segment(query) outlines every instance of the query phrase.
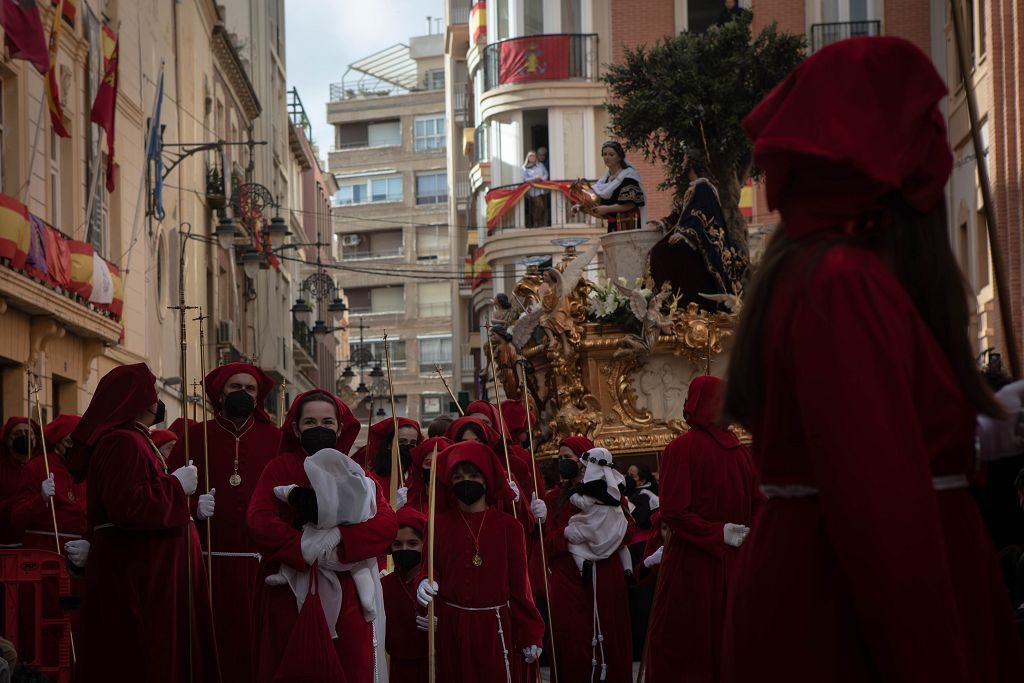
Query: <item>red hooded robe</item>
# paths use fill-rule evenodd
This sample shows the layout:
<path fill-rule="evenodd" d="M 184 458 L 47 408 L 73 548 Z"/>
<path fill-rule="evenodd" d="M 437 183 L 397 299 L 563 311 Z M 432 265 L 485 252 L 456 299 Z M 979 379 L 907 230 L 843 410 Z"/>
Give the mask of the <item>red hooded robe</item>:
<path fill-rule="evenodd" d="M 439 681 L 489 681 L 522 680 L 526 668 L 522 650 L 531 645 L 542 646 L 544 623 L 532 599 L 527 571 L 525 542 L 521 524 L 500 509 L 502 504 L 512 501 L 514 494 L 506 482 L 504 471 L 495 452 L 483 442 L 455 443 L 439 455 L 443 471 L 438 472 L 437 510 L 435 514 L 435 574 L 439 587 L 435 612 L 438 618 L 437 661 Z M 480 470 L 485 480 L 488 507 L 484 512 L 464 513 L 460 509 L 451 487 L 452 471 L 460 462 L 469 462 Z M 483 562 L 475 567 L 471 560 L 477 551 Z"/>
<path fill-rule="evenodd" d="M 976 416 L 947 358 L 907 292 L 883 260 L 869 250 L 836 243 L 895 195 L 920 213 L 938 206 L 952 167 L 945 118 L 937 103 L 949 93 L 927 55 L 905 40 L 889 37 L 844 40 L 822 49 L 800 65 L 744 120 L 759 165 L 766 170 L 769 205 L 781 210 L 787 236 L 803 244 L 777 272 L 761 330 L 764 400 L 751 419 L 755 458 L 769 496 L 743 546 L 731 588 L 723 648 L 723 681 L 1024 681 L 1024 663 L 992 545 L 965 479 L 974 469 Z"/>
<path fill-rule="evenodd" d="M 616 554 L 593 564 L 593 570 L 597 576 L 597 592 L 596 609 L 603 637 L 604 655 L 592 646 L 594 635 L 595 600 L 591 582 L 584 583 L 573 557 L 569 554 L 564 533 L 570 518 L 579 510 L 567 500 L 572 484 L 564 481 L 562 486 L 550 490 L 545 497 L 549 516 L 544 528 L 548 562 L 551 573 L 549 577 L 549 598 L 553 622 L 550 626 L 553 635 L 559 670 L 557 676 L 559 681 L 583 681 L 598 680 L 603 662 L 607 664 L 606 683 L 629 683 L 632 679 L 632 638 L 627 589 L 623 567 Z M 579 456 L 594 446 L 585 436 L 563 438 L 559 445 L 568 446 Z M 633 525 L 631 520 L 624 540 L 631 536 Z M 596 670 L 591 664 L 596 659 Z"/>
<path fill-rule="evenodd" d="M 691 381 L 683 412 L 691 430 L 670 442 L 661 455 L 660 519 L 669 526 L 670 536 L 659 571 L 662 575 L 651 611 L 648 679 L 654 683 L 717 681 L 728 585 L 740 549 L 724 544 L 724 523 L 750 525 L 756 505 L 761 499 L 755 467 L 748 449 L 728 430 L 716 425 L 724 385 L 719 378 L 701 375 Z"/>
<path fill-rule="evenodd" d="M 405 581 L 397 569 L 381 579 L 384 604 L 387 617 L 386 649 L 390 658 L 389 683 L 425 683 L 429 682 L 428 634 L 416 628 L 416 616 L 426 616 L 427 610 L 419 605 L 416 596 L 418 585 L 427 572 L 427 519 L 424 514 L 407 504 L 396 513 L 398 527 L 409 527 L 415 530 L 423 541 L 422 560 L 419 571 L 409 581 Z"/>
<path fill-rule="evenodd" d="M 377 482 L 384 492 L 386 496 L 390 496 L 390 488 L 391 474 L 382 475 L 377 473 L 376 469 L 380 458 L 384 457 L 390 461 L 391 455 L 390 447 L 385 453 L 381 453 L 381 448 L 388 443 L 394 432 L 394 418 L 386 418 L 369 427 L 365 449 L 365 456 L 367 463 L 366 470 L 368 475 Z M 407 417 L 397 417 L 399 428 L 406 427 L 413 427 L 417 433 L 417 443 L 422 442 L 424 438 L 418 422 Z M 404 485 L 408 486 L 407 480 Z"/>
<path fill-rule="evenodd" d="M 348 452 L 360 429 L 360 423 L 341 400 L 326 390 L 312 390 L 296 397 L 284 421 L 281 453 L 266 466 L 257 484 L 248 508 L 247 524 L 258 551 L 262 554 L 253 607 L 253 634 L 254 680 L 260 683 L 271 683 L 278 669 L 298 616 L 295 596 L 287 585 L 269 586 L 264 582 L 267 576 L 278 572 L 282 562 L 297 570 L 308 570 L 300 546 L 302 532 L 292 525 L 295 516 L 292 506 L 278 500 L 273 491 L 275 486 L 291 485 L 311 487 L 303 465 L 307 456 L 293 430 L 304 398 L 313 393 L 325 394 L 333 400 L 339 417 L 340 429 L 335 448 L 344 454 Z M 342 607 L 336 625 L 337 637 L 334 643 L 347 682 L 373 681 L 374 656 L 372 627 L 364 619 L 350 573 L 341 571 Z M 337 548 L 338 560 L 344 564 L 385 555 L 397 532 L 396 518 L 382 491 L 378 490 L 376 515 L 366 522 L 340 527 L 342 539 Z"/>
<path fill-rule="evenodd" d="M 29 423 L 35 435 L 36 447 L 30 455 L 30 460 L 41 454 L 41 433 L 37 423 L 25 417 L 15 416 L 6 421 L 0 434 L 0 548 L 21 547 L 24 534 L 15 528 L 12 522 L 12 515 L 23 472 L 27 464 L 19 461 L 8 449 L 7 442 L 14 427 L 20 424 Z"/>
<path fill-rule="evenodd" d="M 264 468 L 279 452 L 280 431 L 265 410 L 264 403 L 275 382 L 258 367 L 244 363 L 230 363 L 209 371 L 204 383 L 207 399 L 214 408 L 213 418 L 206 422 L 209 465 L 209 488 L 217 490 L 215 514 L 209 521 L 212 543 L 212 604 L 223 680 L 228 683 L 252 680 L 251 634 L 252 608 L 258 571 L 258 551 L 247 530 L 245 517 L 252 493 Z M 240 427 L 222 414 L 222 394 L 230 377 L 240 373 L 251 375 L 257 382 L 256 409 Z M 203 422 L 188 424 L 188 456 L 199 469 L 199 492 L 206 492 L 206 481 Z M 185 465 L 185 440 L 179 438 L 168 461 L 172 469 Z M 208 552 L 206 522 L 198 522 L 204 552 Z M 235 472 L 235 454 L 240 484 L 232 487 L 230 479 Z"/>
<path fill-rule="evenodd" d="M 454 443 L 446 437 L 431 437 L 418 445 L 412 452 L 412 465 L 406 481 L 408 488 L 407 501 L 406 506 L 410 506 L 426 515 L 428 511 L 429 489 L 429 482 L 424 481 L 423 470 L 426 459 L 433 454 L 436 447 L 438 454 Z"/>
<path fill-rule="evenodd" d="M 80 679 L 87 683 L 132 680 L 174 683 L 190 679 L 188 668 L 191 655 L 193 682 L 204 683 L 220 681 L 215 637 L 198 534 L 190 515 L 189 502 L 178 479 L 170 474 L 146 429 L 134 420 L 157 401 L 154 376 L 144 363 L 114 368 L 100 380 L 90 404 L 71 437 L 77 442 L 70 466 L 73 473 L 87 472 L 89 522 L 93 534 L 86 575 L 86 593 L 82 613 L 82 637 L 77 649 Z"/>

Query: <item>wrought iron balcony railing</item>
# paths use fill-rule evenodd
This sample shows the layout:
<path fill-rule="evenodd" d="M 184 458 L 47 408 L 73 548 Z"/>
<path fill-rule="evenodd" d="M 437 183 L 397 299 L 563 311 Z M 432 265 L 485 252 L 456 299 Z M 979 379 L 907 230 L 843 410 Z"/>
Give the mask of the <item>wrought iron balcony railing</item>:
<path fill-rule="evenodd" d="M 880 21 L 876 20 L 864 21 L 838 22 L 812 24 L 810 33 L 812 53 L 832 43 L 842 40 L 855 37 L 876 36 L 880 35 Z"/>
<path fill-rule="evenodd" d="M 557 80 L 574 80 L 597 81 L 598 74 L 597 34 L 543 34 L 509 39 L 487 45 L 483 50 L 484 92 L 500 86 L 527 82 Z"/>

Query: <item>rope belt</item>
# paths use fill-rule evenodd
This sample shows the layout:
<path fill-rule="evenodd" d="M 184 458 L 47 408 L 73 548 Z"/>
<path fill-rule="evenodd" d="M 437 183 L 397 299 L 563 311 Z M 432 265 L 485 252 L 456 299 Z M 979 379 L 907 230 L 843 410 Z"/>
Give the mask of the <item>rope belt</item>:
<path fill-rule="evenodd" d="M 592 667 L 590 681 L 593 683 L 595 675 L 598 669 L 598 661 L 597 656 L 599 647 L 601 659 L 600 672 L 599 680 L 605 681 L 607 672 L 607 662 L 603 645 L 604 641 L 603 633 L 601 627 L 598 605 L 597 576 L 598 572 L 595 566 L 592 571 L 593 614 L 592 621 L 593 632 L 592 639 Z"/>
<path fill-rule="evenodd" d="M 38 535 L 49 536 L 53 535 L 53 531 L 30 530 L 26 530 L 25 533 Z M 78 534 L 68 533 L 64 533 L 62 532 L 57 535 L 63 538 L 78 539 L 82 539 L 82 535 Z"/>
<path fill-rule="evenodd" d="M 820 492 L 818 488 L 813 486 L 800 484 L 786 485 L 763 484 L 760 488 L 762 493 L 769 499 L 793 499 L 817 496 Z M 932 478 L 933 489 L 938 492 L 965 489 L 969 486 L 966 474 L 939 475 Z"/>
<path fill-rule="evenodd" d="M 101 530 L 115 527 L 114 523 L 105 523 L 93 527 L 93 531 L 94 533 Z"/>
<path fill-rule="evenodd" d="M 498 633 L 501 643 L 505 668 L 506 678 L 506 683 L 512 683 L 512 680 L 507 646 L 504 635 L 503 625 L 501 619 L 501 609 L 510 607 L 508 602 L 497 606 L 487 607 L 467 607 L 463 606 L 443 600 L 445 604 L 456 609 L 473 612 L 484 612 L 494 610 L 497 622 Z"/>
<path fill-rule="evenodd" d="M 11 543 L 9 544 L 0 544 L 0 549 L 12 549 L 21 548 L 23 544 L 21 543 Z"/>
<path fill-rule="evenodd" d="M 218 551 L 209 552 L 207 551 L 203 551 L 202 555 L 211 555 L 214 557 L 225 557 L 248 558 L 256 559 L 259 562 L 262 558 L 261 554 L 257 553 L 236 552 Z"/>

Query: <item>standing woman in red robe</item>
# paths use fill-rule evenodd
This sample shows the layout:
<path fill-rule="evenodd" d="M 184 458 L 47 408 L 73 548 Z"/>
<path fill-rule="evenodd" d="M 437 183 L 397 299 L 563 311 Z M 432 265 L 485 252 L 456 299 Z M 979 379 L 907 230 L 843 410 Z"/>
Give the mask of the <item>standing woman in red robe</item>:
<path fill-rule="evenodd" d="M 751 455 L 734 434 L 717 422 L 724 385 L 719 378 L 699 375 L 690 383 L 683 413 L 691 429 L 668 444 L 661 456 L 660 514 L 670 533 L 660 569 L 664 574 L 653 603 L 648 636 L 650 640 L 647 679 L 653 683 L 684 682 L 704 683 L 717 680 L 719 668 L 728 586 L 742 541 L 748 533 L 756 504 L 762 499 Z"/>
<path fill-rule="evenodd" d="M 395 418 L 386 418 L 369 427 L 366 446 L 367 474 L 378 483 L 386 496 L 390 495 L 392 461 L 391 446 L 395 430 Z M 398 438 L 402 475 L 399 479 L 397 488 L 407 488 L 407 484 L 403 484 L 412 462 L 412 449 L 424 440 L 418 421 L 404 417 L 398 417 Z M 399 500 L 403 500 L 408 491 L 398 493 Z"/>
<path fill-rule="evenodd" d="M 439 453 L 454 443 L 445 437 L 431 437 L 416 446 L 412 451 L 412 462 L 407 479 L 407 488 L 406 499 L 401 507 L 408 506 L 424 514 L 428 513 L 429 482 L 430 470 L 434 465 L 433 458 L 435 450 Z"/>
<path fill-rule="evenodd" d="M 989 538 L 967 486 L 967 475 L 975 470 L 975 415 L 1002 413 L 977 370 L 968 338 L 967 293 L 950 246 L 943 190 L 953 164 L 940 104 L 948 90 L 927 56 L 906 40 L 887 37 L 844 40 L 817 51 L 759 104 L 744 122 L 759 166 L 766 170 L 768 203 L 782 218 L 749 289 L 730 362 L 725 412 L 752 432 L 755 456 L 767 498 L 741 551 L 730 593 L 723 652 L 723 681 L 1024 681 L 1020 642 L 1013 630 L 1006 590 Z"/>
<path fill-rule="evenodd" d="M 41 435 L 39 427 L 35 422 L 26 417 L 14 416 L 6 421 L 0 434 L 0 549 L 21 547 L 24 535 L 12 525 L 12 514 L 23 471 L 30 460 L 40 454 Z"/>
<path fill-rule="evenodd" d="M 398 533 L 390 548 L 395 570 L 381 578 L 384 605 L 387 616 L 386 649 L 390 658 L 389 683 L 427 683 L 429 679 L 429 668 L 427 622 L 427 610 L 417 603 L 416 594 L 419 583 L 426 576 L 427 564 L 427 517 L 410 503 L 397 512 Z"/>
<path fill-rule="evenodd" d="M 338 397 L 324 390 L 311 390 L 296 397 L 283 423 L 281 453 L 266 466 L 255 489 L 248 509 L 247 524 L 255 544 L 262 556 L 253 607 L 253 633 L 254 681 L 269 683 L 286 663 L 282 661 L 299 614 L 294 594 L 288 585 L 267 585 L 265 579 L 285 564 L 300 572 L 310 570 L 301 549 L 302 524 L 295 526 L 298 515 L 295 505 L 279 500 L 274 488 L 295 485 L 307 489 L 311 486 L 304 467 L 305 458 L 325 448 L 334 448 L 344 454 L 349 450 L 361 427 L 349 409 Z M 374 680 L 375 665 L 380 670 L 385 663 L 374 661 L 373 627 L 364 618 L 350 572 L 338 572 L 342 595 L 342 606 L 336 625 L 337 638 L 333 642 L 347 683 L 368 683 Z M 352 563 L 386 554 L 397 532 L 397 522 L 384 494 L 378 487 L 375 516 L 363 523 L 340 526 L 335 552 L 339 563 Z"/>
<path fill-rule="evenodd" d="M 223 683 L 247 683 L 252 680 L 251 634 L 252 608 L 259 568 L 259 554 L 246 526 L 246 513 L 256 485 L 265 467 L 279 453 L 280 431 L 265 409 L 265 400 L 274 386 L 273 380 L 258 367 L 245 363 L 230 363 L 214 369 L 205 376 L 204 385 L 207 399 L 214 408 L 213 416 L 205 425 L 209 462 L 209 486 L 215 492 L 216 514 L 210 521 L 212 541 L 212 604 Z M 206 485 L 203 423 L 189 424 L 189 457 L 197 465 L 201 487 Z M 168 461 L 173 468 L 184 464 L 184 441 L 178 440 Z M 204 551 L 208 553 L 204 508 L 197 511 Z"/>
<path fill-rule="evenodd" d="M 541 653 L 544 625 L 532 599 L 527 571 L 525 542 L 521 525 L 500 507 L 515 498 L 494 450 L 478 440 L 454 444 L 439 455 L 443 469 L 437 476 L 435 524 L 435 583 L 423 579 L 416 594 L 423 606 L 435 600 L 438 628 L 436 645 L 438 681 L 481 681 L 510 683 L 522 681 L 526 668 L 536 663 Z"/>
<path fill-rule="evenodd" d="M 103 683 L 116 680 L 207 683 L 220 681 L 216 646 L 200 543 L 190 512 L 189 497 L 195 492 L 198 480 L 195 466 L 185 466 L 171 473 L 149 434 L 150 425 L 163 420 L 164 407 L 157 397 L 154 375 L 144 363 L 116 367 L 100 380 L 88 408 L 72 435 L 75 444 L 69 469 L 77 476 L 85 475 L 88 489 L 88 517 L 92 532 L 82 616 L 82 638 L 78 650 L 81 681 Z"/>
<path fill-rule="evenodd" d="M 546 500 L 548 522 L 544 526 L 547 555 L 550 570 L 548 599 L 553 621 L 550 625 L 558 667 L 557 680 L 567 682 L 598 680 L 604 668 L 606 683 L 631 683 L 633 651 L 626 578 L 621 561 L 616 554 L 594 563 L 591 571 L 596 572 L 598 591 L 595 597 L 591 580 L 584 581 L 573 557 L 568 550 L 565 533 L 569 520 L 578 510 L 569 500 L 571 491 L 582 482 L 584 471 L 581 456 L 594 446 L 585 436 L 567 437 L 560 442 L 558 466 L 561 482 L 560 486 L 548 492 Z M 604 638 L 595 644 L 595 632 L 598 628 Z M 629 538 L 633 530 L 632 520 L 624 537 Z"/>

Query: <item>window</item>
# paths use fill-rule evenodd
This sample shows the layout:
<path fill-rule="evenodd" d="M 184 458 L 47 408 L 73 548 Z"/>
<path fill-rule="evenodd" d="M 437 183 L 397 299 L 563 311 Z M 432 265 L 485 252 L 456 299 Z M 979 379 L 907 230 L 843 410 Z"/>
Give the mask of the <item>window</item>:
<path fill-rule="evenodd" d="M 418 260 L 446 260 L 449 250 L 448 235 L 447 228 L 443 226 L 420 227 L 416 234 L 416 255 Z"/>
<path fill-rule="evenodd" d="M 407 360 L 406 353 L 406 341 L 389 337 L 388 342 L 390 355 L 393 368 L 405 368 Z M 381 363 L 382 369 L 385 365 L 384 339 L 366 339 L 362 345 L 370 354 L 370 367 L 377 362 Z M 360 346 L 360 342 L 351 342 L 349 358 L 358 358 L 361 354 L 357 353 Z"/>
<path fill-rule="evenodd" d="M 340 186 L 334 197 L 335 205 L 345 205 L 360 204 L 372 202 L 393 202 L 402 201 L 403 197 L 402 186 L 402 180 L 400 176 L 384 178 L 375 178 L 368 180 L 350 181 Z"/>
<path fill-rule="evenodd" d="M 452 308 L 451 303 L 451 286 L 446 282 L 423 282 L 418 285 L 418 312 L 421 317 L 446 317 L 451 315 Z"/>
<path fill-rule="evenodd" d="M 397 146 L 401 146 L 401 133 L 400 122 L 397 120 L 373 123 L 367 125 L 367 139 L 369 147 Z"/>
<path fill-rule="evenodd" d="M 60 167 L 60 136 L 51 130 L 50 159 L 50 220 L 51 224 L 59 228 L 63 227 L 61 221 L 61 190 Z"/>
<path fill-rule="evenodd" d="M 400 286 L 392 287 L 358 288 L 345 288 L 349 300 L 348 304 L 352 313 L 357 315 L 362 314 L 405 313 L 404 287 Z"/>
<path fill-rule="evenodd" d="M 425 72 L 425 79 L 427 90 L 443 90 L 445 86 L 445 73 L 443 69 L 436 69 Z"/>
<path fill-rule="evenodd" d="M 524 5 L 524 25 L 522 35 L 527 36 L 544 34 L 544 29 L 543 18 L 544 14 L 543 7 L 543 0 L 525 0 Z"/>
<path fill-rule="evenodd" d="M 450 371 L 452 367 L 452 338 L 449 334 L 444 336 L 417 337 L 419 352 L 420 373 L 433 372 L 436 366 L 440 366 L 442 371 Z"/>
<path fill-rule="evenodd" d="M 443 114 L 435 114 L 427 116 L 417 117 L 414 124 L 415 151 L 437 150 L 445 149 L 445 119 Z"/>
<path fill-rule="evenodd" d="M 565 33 L 576 34 L 583 33 L 582 26 L 582 0 L 562 0 L 561 7 L 561 32 Z"/>
<path fill-rule="evenodd" d="M 359 233 L 350 233 L 338 235 L 342 247 L 341 258 L 346 260 L 355 259 L 378 258 L 386 258 L 399 256 L 403 255 L 403 234 L 401 229 Z"/>
<path fill-rule="evenodd" d="M 446 203 L 448 198 L 447 177 L 447 173 L 431 173 L 416 176 L 416 205 L 432 204 Z"/>
<path fill-rule="evenodd" d="M 398 202 L 403 200 L 403 188 L 402 177 L 398 176 L 399 177 L 379 178 L 372 179 L 370 184 L 371 190 L 370 202 Z"/>
<path fill-rule="evenodd" d="M 448 413 L 448 397 L 443 395 L 421 395 L 421 413 L 420 418 L 421 422 L 432 420 L 440 415 Z"/>

